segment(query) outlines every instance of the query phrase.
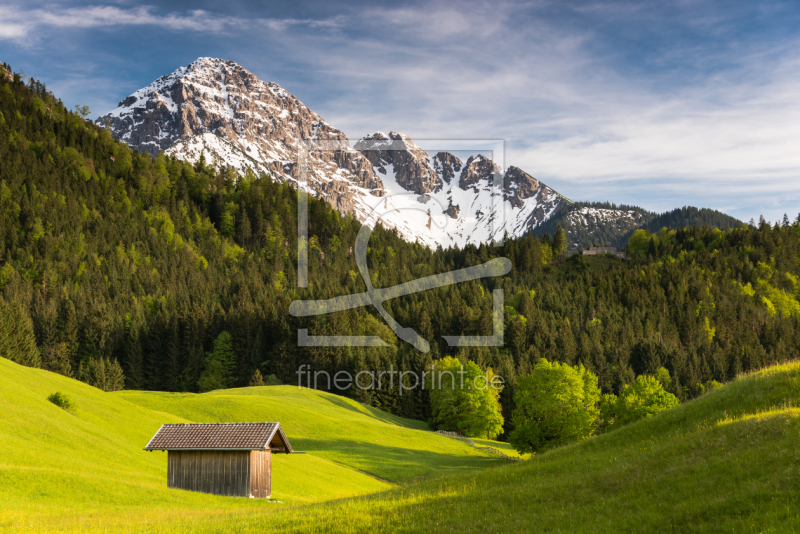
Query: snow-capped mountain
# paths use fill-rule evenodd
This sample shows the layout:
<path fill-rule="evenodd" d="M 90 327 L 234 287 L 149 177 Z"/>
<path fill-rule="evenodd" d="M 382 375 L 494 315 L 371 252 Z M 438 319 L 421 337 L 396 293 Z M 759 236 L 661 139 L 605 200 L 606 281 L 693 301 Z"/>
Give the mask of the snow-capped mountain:
<path fill-rule="evenodd" d="M 567 202 L 563 197 L 518 168 L 510 166 L 505 172 L 481 154 L 470 155 L 465 162 L 450 153 L 429 154 L 401 132 L 377 133 L 364 137 L 352 147 L 344 133 L 332 126 L 277 84 L 264 82 L 235 62 L 203 57 L 159 79 L 122 100 L 115 109 L 96 120 L 109 128 L 115 137 L 154 155 L 161 151 L 195 163 L 202 153 L 208 163 L 233 166 L 240 172 L 271 173 L 275 179 L 287 181 L 325 199 L 343 213 L 351 213 L 364 223 L 395 227 L 405 238 L 434 247 L 486 242 L 504 235 L 519 236 L 548 219 Z M 308 150 L 308 141 L 327 144 L 332 150 Z M 302 181 L 302 161 L 307 161 L 307 181 Z"/>
<path fill-rule="evenodd" d="M 383 195 L 383 189 L 368 160 L 351 148 L 344 133 L 334 128 L 277 84 L 263 82 L 235 62 L 209 58 L 200 58 L 191 64 L 160 78 L 121 101 L 116 109 L 97 119 L 96 123 L 109 126 L 115 138 L 126 142 L 134 148 L 154 155 L 161 151 L 189 161 L 196 161 L 204 151 L 207 162 L 233 166 L 240 171 L 268 172 L 277 178 L 297 184 L 301 177 L 299 164 L 304 146 L 302 140 L 311 139 L 341 143 L 341 150 L 315 152 L 309 155 L 307 191 L 323 197 L 342 212 L 353 212 L 363 220 L 371 210 L 369 199 Z"/>
<path fill-rule="evenodd" d="M 509 236 L 519 236 L 549 217 L 560 208 L 564 200 L 557 193 L 516 167 L 509 167 L 505 173 L 489 159 L 479 154 L 470 156 L 465 162 L 452 154 L 441 152 L 431 155 L 420 148 L 405 134 L 394 132 L 388 134 L 377 132 L 361 139 L 353 145 L 372 163 L 378 177 L 383 181 L 386 195 L 373 203 L 377 213 L 384 223 L 397 228 L 401 233 L 433 246 L 439 244 L 444 247 L 469 243 L 475 244 L 501 238 L 507 232 Z"/>

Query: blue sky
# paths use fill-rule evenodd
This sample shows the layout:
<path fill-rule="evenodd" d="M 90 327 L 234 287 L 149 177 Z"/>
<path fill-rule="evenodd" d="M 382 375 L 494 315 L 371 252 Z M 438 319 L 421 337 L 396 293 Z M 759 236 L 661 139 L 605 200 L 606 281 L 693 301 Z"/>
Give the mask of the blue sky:
<path fill-rule="evenodd" d="M 505 164 L 519 166 L 570 198 L 636 204 L 658 212 L 689 204 L 719 209 L 746 221 L 761 214 L 774 222 L 786 212 L 793 220 L 800 211 L 800 2 L 628 1 L 434 2 L 400 4 L 373 2 L 185 2 L 17 3 L 0 0 L 0 60 L 44 82 L 69 105 L 86 102 L 96 114 L 112 109 L 119 100 L 162 75 L 203 55 L 235 60 L 264 80 L 277 82 L 354 140 L 370 132 L 396 130 L 418 139 L 505 139 Z"/>

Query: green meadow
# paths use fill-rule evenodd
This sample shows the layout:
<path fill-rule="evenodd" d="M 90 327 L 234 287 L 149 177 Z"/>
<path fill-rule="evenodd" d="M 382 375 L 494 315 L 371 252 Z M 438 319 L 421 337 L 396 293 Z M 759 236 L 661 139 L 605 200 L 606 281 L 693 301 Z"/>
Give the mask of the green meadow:
<path fill-rule="evenodd" d="M 0 462 L 0 531 L 42 531 L 141 528 L 152 521 L 167 522 L 176 517 L 201 517 L 227 512 L 273 511 L 276 507 L 333 500 L 387 490 L 398 484 L 498 465 L 502 461 L 464 442 L 429 432 L 426 423 L 399 418 L 335 395 L 291 386 L 247 388 L 198 395 L 137 392 L 106 393 L 78 381 L 45 371 L 23 367 L 0 357 L 0 433 L 4 444 Z M 166 488 L 166 452 L 143 452 L 144 446 L 163 423 L 187 422 L 260 421 L 281 421 L 294 448 L 307 454 L 279 455 L 273 463 L 273 497 L 279 504 L 246 499 L 232 499 Z M 76 407 L 69 412 L 49 402 L 47 397 L 56 391 L 66 394 Z M 513 454 L 506 444 L 494 444 L 509 454 Z"/>
<path fill-rule="evenodd" d="M 800 532 L 800 409 L 796 404 L 800 386 L 800 363 L 782 365 L 752 373 L 672 410 L 588 440 L 516 462 L 502 461 L 464 442 L 429 432 L 424 423 L 398 418 L 338 396 L 290 386 L 246 388 L 197 395 L 139 392 L 105 393 L 74 380 L 0 359 L 0 432 L 4 448 L 0 460 L 0 532 L 262 532 L 266 530 L 350 532 L 379 531 L 578 532 Z M 141 450 L 163 422 L 276 420 L 281 422 L 295 449 L 307 454 L 275 455 L 273 476 L 273 502 L 207 495 L 166 488 L 166 453 Z M 57 391 L 67 394 L 76 406 L 70 413 L 48 402 L 47 396 Z M 508 445 L 490 443 L 510 454 Z"/>

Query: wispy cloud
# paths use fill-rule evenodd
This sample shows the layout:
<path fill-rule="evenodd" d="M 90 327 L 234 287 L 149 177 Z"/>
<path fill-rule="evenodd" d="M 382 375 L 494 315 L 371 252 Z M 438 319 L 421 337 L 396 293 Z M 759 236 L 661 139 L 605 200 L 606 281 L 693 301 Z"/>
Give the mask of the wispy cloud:
<path fill-rule="evenodd" d="M 0 6 L 0 40 L 9 40 L 21 42 L 37 34 L 38 30 L 43 27 L 73 29 L 84 29 L 119 26 L 148 26 L 177 31 L 202 32 L 216 34 L 238 30 L 265 28 L 275 31 L 280 31 L 292 26 L 303 25 L 311 28 L 332 27 L 338 25 L 341 17 L 323 20 L 288 18 L 284 19 L 268 18 L 250 18 L 223 15 L 202 10 L 191 10 L 184 13 L 175 12 L 162 14 L 153 6 L 144 6 L 125 8 L 114 6 L 54 7 L 48 9 L 40 8 L 33 9 L 11 6 Z"/>
<path fill-rule="evenodd" d="M 316 95 L 325 118 L 355 137 L 377 130 L 395 129 L 417 138 L 505 138 L 510 143 L 505 162 L 522 167 L 572 198 L 622 200 L 662 211 L 686 203 L 721 208 L 736 206 L 735 215 L 747 217 L 800 205 L 800 115 L 800 39 L 746 43 L 735 36 L 736 25 L 720 13 L 701 14 L 702 24 L 686 16 L 690 30 L 673 21 L 675 28 L 660 29 L 657 13 L 617 2 L 592 6 L 590 17 L 638 17 L 655 32 L 665 31 L 667 44 L 631 41 L 622 49 L 609 46 L 598 25 L 570 23 L 543 16 L 549 5 L 527 12 L 514 3 L 440 5 L 412 8 L 367 10 L 363 15 L 373 31 L 328 40 L 323 51 L 296 35 L 288 46 L 326 81 L 332 95 Z M 619 59 L 636 52 L 636 46 L 652 48 L 637 66 Z M 682 31 L 698 33 L 698 38 L 668 42 Z"/>

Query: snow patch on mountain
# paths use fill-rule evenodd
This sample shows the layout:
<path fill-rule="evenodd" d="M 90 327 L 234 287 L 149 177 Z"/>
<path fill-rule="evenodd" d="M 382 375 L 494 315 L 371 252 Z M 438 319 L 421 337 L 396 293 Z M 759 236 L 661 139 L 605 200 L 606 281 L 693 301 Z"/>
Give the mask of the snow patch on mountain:
<path fill-rule="evenodd" d="M 633 223 L 637 223 L 642 219 L 642 215 L 633 210 L 618 210 L 588 207 L 584 207 L 573 211 L 567 217 L 571 224 L 589 227 L 594 224 L 605 223 L 611 223 L 626 227 Z"/>

